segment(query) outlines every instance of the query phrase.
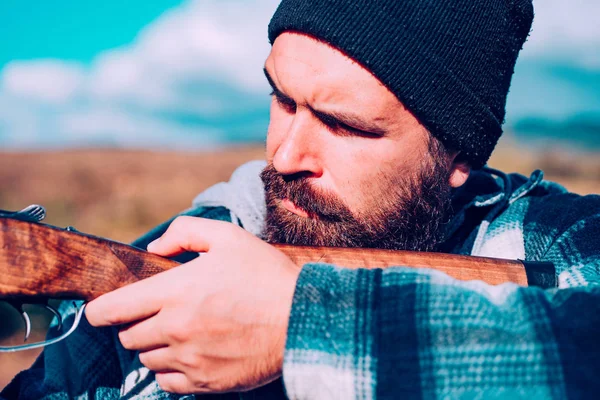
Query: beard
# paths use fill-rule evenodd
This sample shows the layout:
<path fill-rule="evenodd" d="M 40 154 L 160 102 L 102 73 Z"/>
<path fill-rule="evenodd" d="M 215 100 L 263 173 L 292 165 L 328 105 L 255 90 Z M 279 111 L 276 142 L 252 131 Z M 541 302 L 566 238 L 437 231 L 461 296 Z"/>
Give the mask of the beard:
<path fill-rule="evenodd" d="M 355 215 L 342 200 L 333 194 L 314 189 L 307 177 L 300 174 L 294 175 L 283 175 L 278 173 L 271 163 L 260 173 L 265 189 L 267 211 L 263 239 L 272 243 L 312 246 L 377 248 L 394 250 L 435 251 L 444 239 L 445 225 L 450 217 L 451 191 L 446 158 L 434 153 L 429 155 L 416 175 L 410 178 L 397 176 L 391 178 L 386 187 L 392 188 L 376 199 L 371 199 L 374 206 L 366 213 Z M 308 219 L 292 213 L 283 207 L 280 202 L 286 198 L 308 213 Z"/>

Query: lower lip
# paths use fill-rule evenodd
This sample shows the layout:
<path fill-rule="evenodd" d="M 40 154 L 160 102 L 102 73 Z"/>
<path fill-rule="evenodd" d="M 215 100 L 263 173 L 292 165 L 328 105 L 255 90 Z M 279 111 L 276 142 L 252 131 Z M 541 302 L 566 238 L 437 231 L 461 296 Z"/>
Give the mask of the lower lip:
<path fill-rule="evenodd" d="M 304 210 L 296 206 L 293 202 L 288 199 L 285 199 L 281 201 L 282 206 L 288 210 L 289 211 L 295 214 L 305 218 L 309 218 L 309 214 Z"/>

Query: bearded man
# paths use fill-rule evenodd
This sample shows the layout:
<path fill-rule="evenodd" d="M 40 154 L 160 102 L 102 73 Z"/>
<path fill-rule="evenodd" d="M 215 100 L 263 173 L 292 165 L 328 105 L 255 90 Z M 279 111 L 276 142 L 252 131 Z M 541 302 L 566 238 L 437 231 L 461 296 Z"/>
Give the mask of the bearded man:
<path fill-rule="evenodd" d="M 48 348 L 31 370 L 21 374 L 4 393 L 29 398 L 72 396 L 123 398 L 179 398 L 171 393 L 188 394 L 238 392 L 231 398 L 404 398 L 492 397 L 585 398 L 598 392 L 600 313 L 600 199 L 596 196 L 581 197 L 543 179 L 539 170 L 529 178 L 504 174 L 484 167 L 502 131 L 506 98 L 517 55 L 529 33 L 534 12 L 530 0 L 457 0 L 438 2 L 423 0 L 283 0 L 268 27 L 272 48 L 263 71 L 273 90 L 265 163 L 255 162 L 240 167 L 229 183 L 220 184 L 199 195 L 191 209 L 137 241 L 135 245 L 186 262 L 182 266 L 108 294 L 88 304 L 88 322 L 63 344 Z M 267 242 L 325 246 L 368 247 L 444 252 L 552 262 L 557 269 L 558 288 L 549 289 L 457 281 L 440 272 L 400 266 L 384 270 L 351 270 L 315 262 L 299 268 Z"/>

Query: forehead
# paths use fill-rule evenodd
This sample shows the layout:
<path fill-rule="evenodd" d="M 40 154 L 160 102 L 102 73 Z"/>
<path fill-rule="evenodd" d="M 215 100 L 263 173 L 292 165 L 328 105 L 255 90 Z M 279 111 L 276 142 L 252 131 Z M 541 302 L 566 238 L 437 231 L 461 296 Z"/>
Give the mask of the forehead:
<path fill-rule="evenodd" d="M 314 38 L 302 34 L 287 32 L 279 36 L 274 43 L 270 54 L 266 62 L 266 68 L 281 89 L 290 95 L 298 95 L 310 102 L 332 102 L 373 109 L 387 110 L 397 108 L 403 108 L 399 101 L 372 73 L 340 51 Z"/>

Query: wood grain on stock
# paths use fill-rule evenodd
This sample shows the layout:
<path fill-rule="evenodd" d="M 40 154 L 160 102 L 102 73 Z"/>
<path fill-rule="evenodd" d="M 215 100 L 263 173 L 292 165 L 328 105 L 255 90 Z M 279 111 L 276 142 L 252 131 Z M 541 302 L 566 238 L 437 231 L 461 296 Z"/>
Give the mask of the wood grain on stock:
<path fill-rule="evenodd" d="M 178 265 L 176 262 L 139 250 L 127 245 L 76 232 L 72 232 L 48 225 L 25 222 L 12 219 L 0 218 L 0 298 L 23 296 L 61 298 L 90 300 L 124 285 L 149 277 Z"/>
<path fill-rule="evenodd" d="M 0 217 L 0 298 L 16 297 L 61 298 L 90 300 L 125 285 L 175 267 L 178 263 L 132 247 L 124 244 L 47 225 L 26 222 Z M 514 261 L 433 253 L 422 253 L 363 249 L 317 248 L 277 245 L 280 250 L 286 254 L 299 266 L 309 262 L 326 262 L 349 268 L 384 268 L 392 266 L 405 266 L 437 269 L 459 280 L 481 280 L 491 284 L 511 282 L 527 286 L 527 277 L 523 266 L 519 261 Z"/>
<path fill-rule="evenodd" d="M 282 245 L 277 245 L 277 247 L 285 253 L 298 265 L 303 265 L 310 262 L 318 262 L 329 263 L 350 268 L 385 268 L 395 266 L 405 266 L 417 268 L 430 268 L 443 272 L 456 279 L 468 281 L 473 280 L 480 280 L 494 285 L 511 282 L 524 286 L 529 285 L 525 269 L 522 263 L 518 261 L 479 257 L 454 255 L 450 254 L 368 249 L 324 248 L 310 248 Z"/>

